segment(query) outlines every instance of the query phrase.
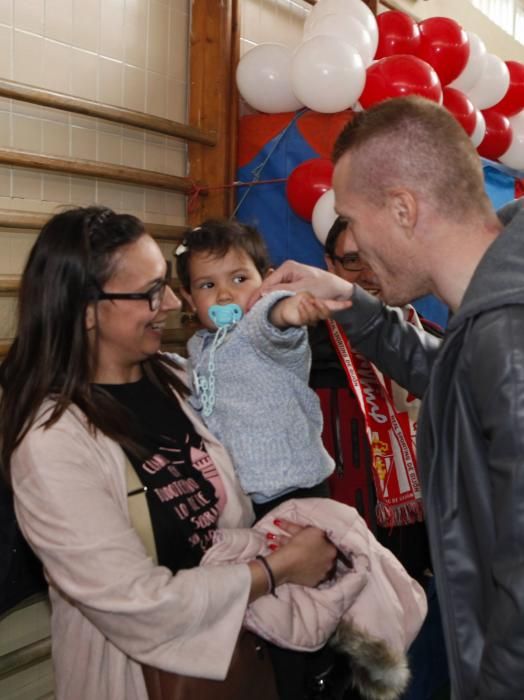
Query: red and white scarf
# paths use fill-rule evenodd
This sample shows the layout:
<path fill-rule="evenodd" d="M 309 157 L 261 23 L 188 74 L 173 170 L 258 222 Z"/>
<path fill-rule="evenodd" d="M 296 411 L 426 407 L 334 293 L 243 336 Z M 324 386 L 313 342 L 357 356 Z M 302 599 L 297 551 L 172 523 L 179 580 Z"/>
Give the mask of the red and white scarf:
<path fill-rule="evenodd" d="M 361 355 L 352 350 L 348 340 L 339 324 L 328 319 L 327 324 L 331 339 L 359 404 L 365 421 L 366 433 L 370 445 L 372 462 L 372 472 L 377 498 L 376 513 L 378 524 L 387 527 L 408 524 L 423 520 L 423 510 L 416 458 L 415 440 L 420 401 L 381 373 L 374 365 Z M 408 305 L 405 309 L 406 320 L 423 329 L 414 307 Z"/>

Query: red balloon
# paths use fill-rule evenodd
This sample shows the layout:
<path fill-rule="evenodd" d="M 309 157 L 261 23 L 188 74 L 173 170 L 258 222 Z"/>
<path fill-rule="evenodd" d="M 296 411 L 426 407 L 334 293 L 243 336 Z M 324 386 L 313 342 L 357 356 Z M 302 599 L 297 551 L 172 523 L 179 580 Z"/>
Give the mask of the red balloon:
<path fill-rule="evenodd" d="M 470 137 L 475 129 L 477 118 L 476 113 L 476 109 L 466 95 L 457 89 L 447 86 L 443 88 L 443 105 L 457 120 L 463 127 Z"/>
<path fill-rule="evenodd" d="M 502 100 L 491 108 L 508 117 L 515 115 L 524 108 L 524 65 L 516 61 L 506 61 L 510 76 L 510 81 L 508 90 Z"/>
<path fill-rule="evenodd" d="M 512 138 L 512 131 L 509 119 L 505 116 L 492 109 L 482 110 L 486 125 L 486 132 L 483 140 L 477 148 L 479 154 L 487 159 L 495 160 L 505 153 L 511 144 Z"/>
<path fill-rule="evenodd" d="M 420 43 L 420 31 L 416 22 L 408 15 L 399 11 L 387 11 L 377 15 L 376 19 L 379 33 L 379 39 L 375 59 L 379 59 L 388 56 L 400 54 L 416 54 L 418 48 Z"/>
<path fill-rule="evenodd" d="M 467 34 L 455 20 L 443 17 L 431 17 L 419 23 L 420 35 L 420 44 L 416 55 L 430 64 L 435 70 L 443 86 L 448 84 L 458 77 L 465 67 L 469 56 L 469 39 Z"/>
<path fill-rule="evenodd" d="M 321 158 L 317 158 L 304 161 L 292 171 L 288 177 L 286 188 L 286 195 L 291 209 L 300 217 L 311 222 L 313 209 L 318 200 L 331 186 L 333 170 L 333 164 L 329 159 Z"/>
<path fill-rule="evenodd" d="M 415 56 L 407 55 L 397 55 L 383 58 L 375 62 L 368 68 L 364 90 L 359 99 L 361 106 L 365 109 L 376 103 L 388 98 L 417 94 L 440 104 L 442 97 L 442 89 L 437 74 L 429 64 Z"/>

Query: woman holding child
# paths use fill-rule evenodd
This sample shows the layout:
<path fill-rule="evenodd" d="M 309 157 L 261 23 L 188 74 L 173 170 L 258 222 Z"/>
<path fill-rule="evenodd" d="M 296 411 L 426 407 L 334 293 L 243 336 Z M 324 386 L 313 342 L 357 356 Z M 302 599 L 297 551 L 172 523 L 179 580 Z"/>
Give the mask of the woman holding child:
<path fill-rule="evenodd" d="M 329 575 L 336 553 L 320 529 L 280 523 L 287 536 L 278 538 L 279 547 L 261 560 L 226 566 L 197 566 L 217 527 L 249 527 L 254 517 L 251 504 L 240 488 L 227 453 L 189 407 L 187 383 L 183 369 L 159 352 L 162 332 L 169 312 L 181 306 L 168 284 L 167 265 L 158 246 L 136 218 L 101 208 L 78 208 L 54 216 L 42 229 L 29 257 L 21 282 L 18 333 L 0 370 L 2 462 L 14 489 L 17 514 L 23 533 L 45 565 L 53 611 L 52 630 L 57 699 L 144 700 L 148 697 L 141 666 L 202 678 L 223 679 L 227 674 L 248 602 L 269 592 L 273 581 L 314 586 Z M 130 463 L 145 492 L 154 534 L 158 565 L 147 553 L 129 518 L 126 472 Z"/>

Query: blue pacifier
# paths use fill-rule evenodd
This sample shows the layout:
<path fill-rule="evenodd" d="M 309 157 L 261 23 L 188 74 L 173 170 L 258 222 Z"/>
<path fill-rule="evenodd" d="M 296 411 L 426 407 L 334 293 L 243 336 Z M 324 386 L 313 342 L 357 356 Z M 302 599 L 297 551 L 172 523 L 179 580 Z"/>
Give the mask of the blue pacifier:
<path fill-rule="evenodd" d="M 237 323 L 243 317 L 243 312 L 239 305 L 231 303 L 233 304 L 221 305 L 213 305 L 208 309 L 208 314 L 213 323 L 219 328 Z"/>

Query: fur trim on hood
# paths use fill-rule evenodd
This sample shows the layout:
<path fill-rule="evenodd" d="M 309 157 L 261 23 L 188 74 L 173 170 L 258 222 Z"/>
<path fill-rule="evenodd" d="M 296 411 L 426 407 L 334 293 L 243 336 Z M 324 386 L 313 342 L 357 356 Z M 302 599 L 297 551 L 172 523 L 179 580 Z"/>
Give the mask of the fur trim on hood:
<path fill-rule="evenodd" d="M 367 700 L 397 700 L 410 680 L 406 652 L 419 630 L 427 612 L 426 596 L 419 584 L 411 578 L 391 552 L 379 544 L 355 509 L 332 500 L 311 498 L 290 500 L 282 503 L 265 516 L 250 530 L 220 530 L 216 532 L 215 543 L 201 560 L 204 565 L 251 561 L 257 554 L 268 555 L 266 533 L 278 531 L 273 522 L 275 518 L 286 519 L 306 526 L 313 525 L 322 528 L 340 552 L 333 578 L 314 588 L 285 583 L 277 588 L 278 597 L 266 595 L 251 603 L 246 610 L 244 625 L 266 639 L 284 648 L 314 652 L 330 641 L 339 650 L 349 655 L 355 685 Z"/>
<path fill-rule="evenodd" d="M 357 629 L 349 622 L 341 621 L 329 643 L 338 652 L 348 655 L 353 687 L 357 689 L 362 696 L 368 700 L 397 700 L 407 688 L 411 676 L 405 653 L 401 651 L 393 651 L 380 639 L 372 639 L 368 635 Z"/>

